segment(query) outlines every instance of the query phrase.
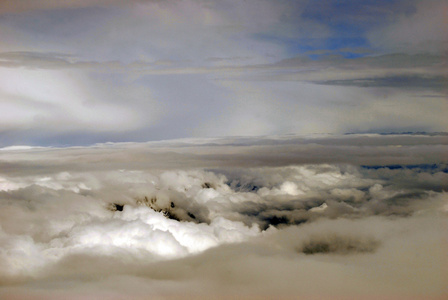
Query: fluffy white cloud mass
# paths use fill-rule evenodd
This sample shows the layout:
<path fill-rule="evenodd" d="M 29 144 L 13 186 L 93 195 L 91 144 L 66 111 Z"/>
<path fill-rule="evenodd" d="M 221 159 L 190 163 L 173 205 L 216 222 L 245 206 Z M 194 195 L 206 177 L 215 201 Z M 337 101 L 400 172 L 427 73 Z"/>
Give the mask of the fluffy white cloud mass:
<path fill-rule="evenodd" d="M 441 299 L 447 295 L 447 252 L 448 174 L 446 155 L 448 141 L 445 135 L 350 135 L 341 137 L 331 136 L 185 140 L 139 144 L 99 144 L 92 147 L 54 148 L 10 147 L 0 150 L 0 298 L 5 299 L 97 299 L 248 298 L 357 298 L 388 299 L 392 297 L 411 299 Z"/>

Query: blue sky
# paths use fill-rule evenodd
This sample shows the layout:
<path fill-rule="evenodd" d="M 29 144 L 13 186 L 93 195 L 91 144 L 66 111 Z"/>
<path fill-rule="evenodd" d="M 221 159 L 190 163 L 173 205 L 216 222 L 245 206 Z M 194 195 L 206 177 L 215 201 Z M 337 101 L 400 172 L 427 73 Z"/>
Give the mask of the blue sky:
<path fill-rule="evenodd" d="M 362 132 L 446 131 L 446 59 L 448 36 L 446 29 L 446 1 L 254 1 L 215 1 L 195 0 L 161 1 L 86 0 L 78 1 L 18 1 L 6 0 L 0 4 L 0 146 L 23 144 L 42 145 L 86 145 L 99 142 L 142 141 L 189 137 Z"/>

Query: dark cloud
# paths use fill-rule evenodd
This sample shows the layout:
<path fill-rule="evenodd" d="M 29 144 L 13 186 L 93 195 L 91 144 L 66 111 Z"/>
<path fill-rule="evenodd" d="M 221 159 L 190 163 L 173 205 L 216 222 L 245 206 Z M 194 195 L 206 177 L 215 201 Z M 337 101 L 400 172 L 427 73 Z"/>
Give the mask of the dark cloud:
<path fill-rule="evenodd" d="M 410 90 L 435 90 L 439 91 L 443 90 L 446 84 L 448 77 L 444 76 L 427 76 L 423 75 L 419 76 L 404 76 L 383 77 L 375 78 L 349 79 L 351 80 L 330 80 L 328 81 L 314 82 L 319 84 L 334 85 L 352 86 L 365 87 L 383 87 L 398 88 Z"/>
<path fill-rule="evenodd" d="M 378 242 L 372 239 L 367 238 L 347 237 L 335 235 L 330 235 L 328 236 L 318 236 L 312 237 L 301 246 L 297 251 L 302 252 L 307 255 L 320 254 L 328 254 L 330 253 L 341 254 L 366 253 L 375 251 L 378 246 Z"/>
<path fill-rule="evenodd" d="M 329 83 L 331 77 L 338 76 L 341 83 L 352 80 L 354 82 L 359 81 L 358 86 L 381 86 L 381 85 L 375 85 L 375 81 L 368 85 L 369 81 L 374 81 L 375 77 L 378 83 L 382 82 L 382 86 L 394 86 L 398 88 L 408 87 L 412 84 L 434 86 L 440 88 L 440 81 L 445 80 L 445 61 L 443 55 L 427 54 L 413 54 L 393 53 L 395 54 L 376 55 L 372 55 L 355 58 L 345 58 L 341 55 L 322 55 L 320 59 L 314 60 L 310 59 L 305 56 L 301 56 L 284 60 L 277 63 L 277 66 L 283 68 L 297 68 L 297 73 L 302 74 L 302 80 L 311 80 L 320 75 L 323 82 L 326 76 Z M 372 79 L 372 74 L 377 75 Z M 337 83 L 337 78 L 332 81 Z M 408 82 L 408 85 L 402 86 Z M 336 69 L 339 74 L 336 74 Z"/>

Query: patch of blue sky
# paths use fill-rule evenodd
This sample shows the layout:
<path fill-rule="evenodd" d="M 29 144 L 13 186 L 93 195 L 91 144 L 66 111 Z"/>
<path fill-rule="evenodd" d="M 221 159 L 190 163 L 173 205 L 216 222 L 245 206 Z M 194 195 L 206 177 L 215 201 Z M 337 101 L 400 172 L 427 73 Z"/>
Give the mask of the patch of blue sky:
<path fill-rule="evenodd" d="M 394 15 L 403 13 L 407 14 L 415 11 L 415 5 L 401 0 L 384 0 L 380 1 L 368 0 L 361 1 L 349 0 L 326 0 L 322 1 L 310 1 L 301 13 L 302 18 L 313 21 L 328 27 L 331 33 L 330 37 L 313 44 L 306 43 L 302 40 L 295 43 L 290 43 L 289 50 L 292 53 L 303 53 L 307 51 L 324 50 L 331 50 L 336 52 L 331 54 L 339 54 L 346 58 L 357 58 L 366 55 L 357 51 L 349 51 L 350 48 L 359 48 L 372 49 L 366 37 L 368 32 L 374 27 L 385 24 L 394 20 Z M 320 58 L 313 53 L 309 58 L 316 59 Z M 343 49 L 346 51 L 337 52 L 338 49 Z"/>
<path fill-rule="evenodd" d="M 290 57 L 294 57 L 300 55 L 305 55 L 312 59 L 318 59 L 326 54 L 338 54 L 346 58 L 356 58 L 365 56 L 368 53 L 359 52 L 358 49 L 362 48 L 367 49 L 371 48 L 368 42 L 364 37 L 339 37 L 337 36 L 325 39 L 304 38 L 298 39 L 292 39 L 280 38 L 275 36 L 263 34 L 257 34 L 254 36 L 258 39 L 275 43 L 283 46 L 286 50 L 287 55 Z M 327 50 L 328 53 L 317 54 L 312 52 L 318 50 Z M 353 48 L 353 51 L 349 50 Z"/>
<path fill-rule="evenodd" d="M 355 50 L 357 48 L 369 48 L 370 46 L 368 41 L 363 37 L 333 37 L 325 40 L 323 48 L 327 50 L 334 50 L 352 48 Z M 349 52 L 351 51 L 347 51 L 345 52 Z"/>

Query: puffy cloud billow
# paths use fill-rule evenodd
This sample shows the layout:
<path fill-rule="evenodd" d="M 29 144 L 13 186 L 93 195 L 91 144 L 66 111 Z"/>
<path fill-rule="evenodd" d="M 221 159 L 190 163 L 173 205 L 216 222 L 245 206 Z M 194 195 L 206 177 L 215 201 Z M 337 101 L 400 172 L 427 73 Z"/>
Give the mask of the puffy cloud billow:
<path fill-rule="evenodd" d="M 4 299 L 115 299 L 228 298 L 232 297 L 255 298 L 372 298 L 441 299 L 446 296 L 447 244 L 446 235 L 448 206 L 447 141 L 446 135 L 347 135 L 343 136 L 281 137 L 188 140 L 147 143 L 101 144 L 90 147 L 53 148 L 11 147 L 0 150 L 0 296 Z"/>

